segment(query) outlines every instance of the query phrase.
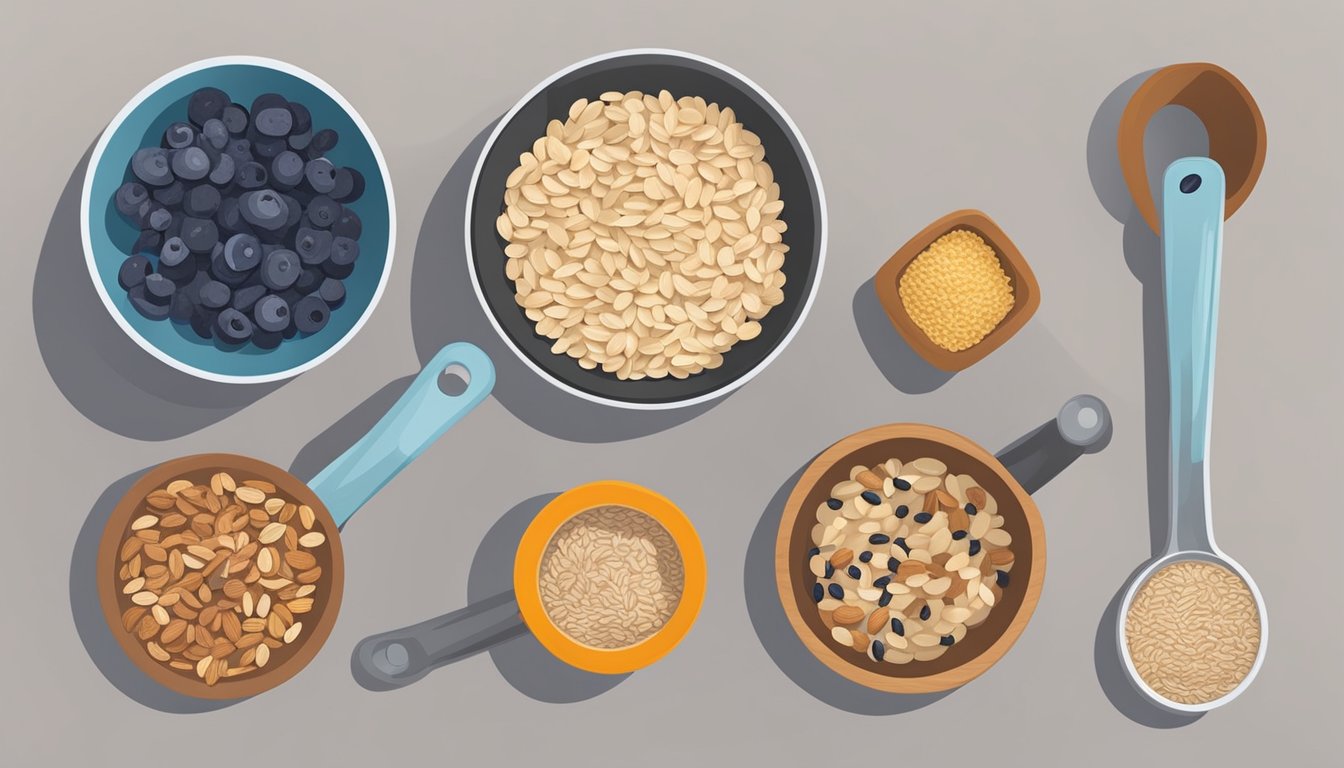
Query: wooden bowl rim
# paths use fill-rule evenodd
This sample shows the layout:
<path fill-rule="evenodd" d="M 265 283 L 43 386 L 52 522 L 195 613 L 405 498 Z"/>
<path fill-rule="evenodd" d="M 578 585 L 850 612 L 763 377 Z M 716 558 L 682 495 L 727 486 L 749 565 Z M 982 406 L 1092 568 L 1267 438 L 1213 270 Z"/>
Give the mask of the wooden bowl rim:
<path fill-rule="evenodd" d="M 266 462 L 237 454 L 209 453 L 176 458 L 150 468 L 130 487 L 109 516 L 101 537 L 98 551 L 96 580 L 100 603 L 109 628 L 128 658 L 151 679 L 168 689 L 190 697 L 217 700 L 231 700 L 249 697 L 276 687 L 298 673 L 317 655 L 334 626 L 343 594 L 344 564 L 338 529 L 327 508 L 308 485 L 287 471 Z M 330 597 L 293 656 L 277 666 L 233 679 L 222 680 L 213 686 L 181 674 L 152 659 L 137 638 L 123 629 L 115 579 L 122 536 L 145 496 L 174 477 L 205 469 L 253 472 L 257 477 L 274 483 L 282 491 L 312 508 L 327 535 L 327 543 L 331 548 L 332 573 L 327 576 Z"/>
<path fill-rule="evenodd" d="M 804 471 L 788 497 L 777 532 L 775 554 L 775 576 L 778 594 L 790 625 L 811 654 L 837 674 L 862 686 L 885 692 L 909 694 L 939 692 L 959 687 L 976 678 L 1004 656 L 1016 641 L 1030 619 L 1039 600 L 1044 580 L 1046 553 L 1043 521 L 1032 498 L 992 454 L 962 435 L 935 426 L 913 423 L 893 423 L 874 427 L 852 434 L 836 442 L 816 457 Z M 824 475 L 846 456 L 882 442 L 911 439 L 935 442 L 962 453 L 995 471 L 1005 483 L 1022 509 L 1030 536 L 1031 564 L 1021 605 L 1003 632 L 988 648 L 960 665 L 938 673 L 915 677 L 883 675 L 859 667 L 840 655 L 806 623 L 799 609 L 792 578 L 792 533 L 803 502 Z"/>
<path fill-rule="evenodd" d="M 977 209 L 961 209 L 936 219 L 909 240 L 884 263 L 877 273 L 874 284 L 879 300 L 893 325 L 905 340 L 918 354 L 935 367 L 948 372 L 960 371 L 983 359 L 1015 335 L 1033 315 L 1040 303 L 1040 287 L 1028 263 L 1015 244 L 995 221 Z M 955 229 L 968 229 L 979 235 L 992 247 L 1013 280 L 1014 304 L 1005 317 L 985 338 L 968 349 L 954 352 L 939 347 L 917 326 L 906 310 L 898 292 L 900 277 L 911 262 L 938 238 Z"/>

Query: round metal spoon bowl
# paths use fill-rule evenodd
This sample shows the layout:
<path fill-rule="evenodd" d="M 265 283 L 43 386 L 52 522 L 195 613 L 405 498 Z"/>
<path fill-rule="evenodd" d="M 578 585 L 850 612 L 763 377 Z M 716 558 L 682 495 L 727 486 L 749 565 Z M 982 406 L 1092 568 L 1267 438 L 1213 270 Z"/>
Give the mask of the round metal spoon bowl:
<path fill-rule="evenodd" d="M 1194 550 L 1183 550 L 1165 554 L 1152 560 L 1130 581 L 1120 605 L 1117 624 L 1117 643 L 1122 661 L 1133 686 L 1153 704 L 1169 711 L 1186 714 L 1200 714 L 1220 707 L 1232 701 L 1251 685 L 1265 659 L 1268 637 L 1268 623 L 1265 603 L 1260 590 L 1245 568 L 1228 556 L 1220 552 L 1209 552 Z M 1259 622 L 1259 642 L 1256 657 L 1248 673 L 1233 690 L 1211 701 L 1195 704 L 1189 704 L 1173 701 L 1154 690 L 1141 676 L 1130 653 L 1126 628 L 1129 611 L 1140 588 L 1155 574 L 1166 566 L 1185 561 L 1201 561 L 1222 567 L 1235 574 L 1244 582 L 1254 599 Z"/>

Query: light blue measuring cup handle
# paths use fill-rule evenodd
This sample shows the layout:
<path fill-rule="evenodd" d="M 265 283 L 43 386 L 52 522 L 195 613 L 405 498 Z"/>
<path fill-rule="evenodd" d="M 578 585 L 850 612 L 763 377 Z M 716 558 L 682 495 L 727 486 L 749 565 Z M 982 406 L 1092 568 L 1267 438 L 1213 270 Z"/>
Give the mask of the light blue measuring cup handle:
<path fill-rule="evenodd" d="M 1208 459 L 1224 213 L 1225 181 L 1221 167 L 1210 158 L 1192 157 L 1174 161 L 1164 173 L 1162 232 L 1165 306 L 1170 384 L 1170 527 L 1167 551 L 1189 550 L 1212 551 L 1208 481 Z"/>
<path fill-rule="evenodd" d="M 473 344 L 458 342 L 446 346 L 424 367 L 398 401 L 369 432 L 309 482 L 309 486 L 327 507 L 337 526 L 341 527 L 377 492 L 463 416 L 488 397 L 495 380 L 494 368 L 488 356 Z M 439 376 L 452 366 L 460 366 L 468 383 L 464 391 L 457 395 L 446 395 L 439 386 Z"/>

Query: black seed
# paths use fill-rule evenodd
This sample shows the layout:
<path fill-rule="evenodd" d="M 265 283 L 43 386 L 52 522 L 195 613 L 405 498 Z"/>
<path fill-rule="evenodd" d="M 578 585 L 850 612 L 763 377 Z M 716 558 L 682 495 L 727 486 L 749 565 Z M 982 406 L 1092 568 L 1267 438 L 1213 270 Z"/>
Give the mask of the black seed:
<path fill-rule="evenodd" d="M 808 557 L 816 556 L 820 554 L 820 549 L 817 547 L 811 547 L 808 552 Z"/>
<path fill-rule="evenodd" d="M 908 506 L 904 505 L 899 505 L 895 510 L 895 516 L 899 519 L 903 519 L 908 515 L 909 511 Z"/>
<path fill-rule="evenodd" d="M 832 578 L 834 574 L 834 565 L 828 560 L 825 564 L 824 577 L 828 579 Z"/>
<path fill-rule="evenodd" d="M 906 543 L 904 537 L 899 537 L 894 540 L 894 543 L 898 546 L 908 555 L 910 552 L 910 547 Z"/>
<path fill-rule="evenodd" d="M 844 589 L 839 585 L 834 583 L 829 585 L 828 590 L 829 595 L 836 599 L 844 599 Z"/>
<path fill-rule="evenodd" d="M 825 597 L 825 591 L 822 585 L 819 582 L 813 585 L 813 597 L 815 602 L 819 602 Z"/>
<path fill-rule="evenodd" d="M 969 515 L 973 516 L 977 514 L 977 510 L 974 504 L 968 502 L 964 507 L 964 511 Z"/>
<path fill-rule="evenodd" d="M 873 553 L 869 551 L 865 551 L 860 554 L 858 558 L 860 562 L 867 563 L 871 561 Z"/>
<path fill-rule="evenodd" d="M 932 513 L 926 512 L 920 512 L 922 513 L 917 513 L 914 517 L 915 522 L 920 523 L 925 523 L 929 522 L 932 518 Z"/>
<path fill-rule="evenodd" d="M 940 638 L 940 644 L 944 646 L 951 646 L 955 643 L 955 638 L 951 635 L 945 635 Z"/>
<path fill-rule="evenodd" d="M 843 502 L 838 499 L 834 498 L 829 498 L 826 503 L 830 509 L 835 510 L 839 510 L 843 506 Z"/>
<path fill-rule="evenodd" d="M 891 576 L 883 576 L 873 581 L 873 587 L 880 589 L 884 589 L 891 582 L 892 578 Z"/>
<path fill-rule="evenodd" d="M 881 497 L 873 491 L 868 490 L 862 492 L 860 495 L 863 500 L 870 504 L 875 506 L 881 503 Z"/>
<path fill-rule="evenodd" d="M 931 614 L 931 610 L 927 604 L 921 608 L 919 615 L 920 620 L 926 620 L 930 618 Z"/>
<path fill-rule="evenodd" d="M 1006 588 L 1009 583 L 1009 574 L 999 569 L 996 573 L 996 584 L 1002 588 Z"/>
<path fill-rule="evenodd" d="M 964 530 L 953 531 L 952 536 L 953 540 L 962 540 L 968 536 L 968 532 Z"/>
<path fill-rule="evenodd" d="M 1190 174 L 1182 178 L 1179 184 L 1179 188 L 1182 193 L 1189 194 L 1194 192 L 1201 186 L 1202 180 L 1198 174 Z"/>
<path fill-rule="evenodd" d="M 909 491 L 912 485 L 906 480 L 899 478 L 893 478 L 893 484 L 896 489 L 903 491 Z"/>
<path fill-rule="evenodd" d="M 981 550 L 981 545 L 979 540 L 975 539 L 971 539 L 969 543 L 969 556 L 976 556 Z"/>
<path fill-rule="evenodd" d="M 898 636 L 904 636 L 905 630 L 903 623 L 899 618 L 893 617 L 891 620 L 891 627 L 893 632 Z"/>
<path fill-rule="evenodd" d="M 871 653 L 874 659 L 881 662 L 883 659 L 885 650 L 882 642 L 878 640 L 873 640 L 871 647 Z"/>
<path fill-rule="evenodd" d="M 862 575 L 862 571 L 855 565 L 849 565 L 846 571 L 848 575 L 852 578 L 856 579 L 860 579 Z"/>
<path fill-rule="evenodd" d="M 869 536 L 869 543 L 875 545 L 886 544 L 890 542 L 890 538 L 886 534 L 876 533 Z"/>
<path fill-rule="evenodd" d="M 901 562 L 892 556 L 888 561 L 888 569 L 893 572 L 896 572 Z"/>
<path fill-rule="evenodd" d="M 893 595 L 889 593 L 884 591 L 878 599 L 878 603 L 879 607 L 886 607 L 891 601 Z"/>

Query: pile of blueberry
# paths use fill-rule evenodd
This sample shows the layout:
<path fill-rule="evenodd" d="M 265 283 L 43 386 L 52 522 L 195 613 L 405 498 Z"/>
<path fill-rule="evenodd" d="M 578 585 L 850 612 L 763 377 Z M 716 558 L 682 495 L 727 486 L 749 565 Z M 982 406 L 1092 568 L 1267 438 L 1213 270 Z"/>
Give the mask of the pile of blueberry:
<path fill-rule="evenodd" d="M 174 122 L 165 132 L 161 146 L 138 149 L 129 162 L 130 178 L 115 193 L 114 204 L 120 214 L 142 230 L 118 274 L 132 305 L 145 317 L 188 324 L 198 336 L 232 347 L 251 342 L 264 349 L 275 348 L 284 339 L 321 330 L 346 297 L 343 282 L 353 271 L 358 255 L 362 220 L 348 206 L 362 195 L 366 183 L 358 170 L 334 166 L 325 156 L 340 139 L 333 129 L 315 130 L 308 109 L 273 92 L 260 95 L 246 109 L 219 89 L 204 88 L 190 95 L 186 122 Z"/>

